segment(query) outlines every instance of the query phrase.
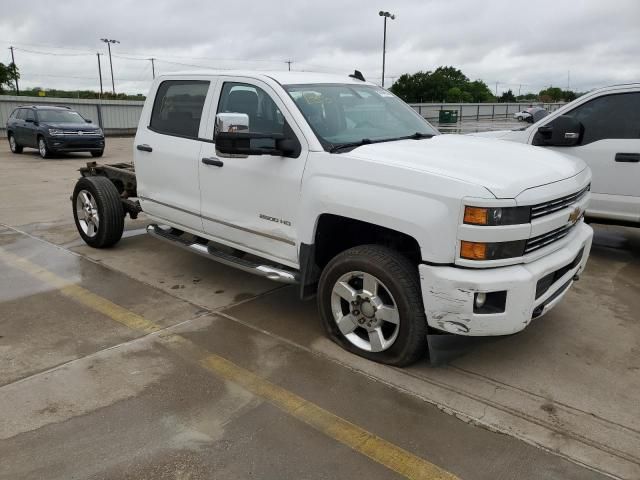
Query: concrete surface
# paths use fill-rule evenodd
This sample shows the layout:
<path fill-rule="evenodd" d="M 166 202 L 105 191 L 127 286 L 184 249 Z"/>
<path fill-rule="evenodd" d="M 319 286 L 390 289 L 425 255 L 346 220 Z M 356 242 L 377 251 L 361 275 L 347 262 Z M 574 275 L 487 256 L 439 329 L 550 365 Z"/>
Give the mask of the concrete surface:
<path fill-rule="evenodd" d="M 636 294 L 640 281 L 640 230 L 596 226 L 595 244 L 586 273 L 557 308 L 519 335 L 484 342 L 446 367 L 431 368 L 426 361 L 405 370 L 381 367 L 348 354 L 323 337 L 314 303 L 297 301 L 294 290 L 212 263 L 143 235 L 144 218 L 127 222 L 128 234 L 113 250 L 93 250 L 80 243 L 72 219 L 69 198 L 79 167 L 91 158 L 80 155 L 42 161 L 34 152 L 11 156 L 6 142 L 0 142 L 0 223 L 13 227 L 0 233 L 0 246 L 89 290 L 242 366 L 462 478 L 603 478 L 573 462 L 622 478 L 640 478 L 640 301 Z M 8 366 L 0 371 L 0 452 L 2 478 L 77 478 L 210 478 L 214 471 L 217 478 L 353 478 L 356 474 L 393 479 L 395 473 L 309 428 L 256 396 L 200 370 L 188 357 L 167 348 L 153 336 L 130 330 L 88 307 L 76 303 L 0 259 L 0 364 Z M 110 139 L 103 162 L 130 161 L 132 139 Z"/>

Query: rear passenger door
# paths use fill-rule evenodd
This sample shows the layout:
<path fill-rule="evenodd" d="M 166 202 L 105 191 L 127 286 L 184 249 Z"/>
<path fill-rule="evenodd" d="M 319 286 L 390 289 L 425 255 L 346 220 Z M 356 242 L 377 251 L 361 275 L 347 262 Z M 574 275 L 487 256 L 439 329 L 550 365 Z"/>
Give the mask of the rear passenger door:
<path fill-rule="evenodd" d="M 135 139 L 134 156 L 137 175 L 137 191 L 143 210 L 158 221 L 168 223 L 192 232 L 202 232 L 198 170 L 201 146 L 200 138 L 206 127 L 206 120 L 214 87 L 214 80 L 195 77 L 191 79 L 169 79 L 161 81 L 154 92 L 153 102 L 146 102 Z"/>
<path fill-rule="evenodd" d="M 36 122 L 37 120 L 34 111 L 31 109 L 25 109 L 25 121 L 22 126 L 23 130 L 21 144 L 28 147 L 37 147 L 37 127 Z"/>

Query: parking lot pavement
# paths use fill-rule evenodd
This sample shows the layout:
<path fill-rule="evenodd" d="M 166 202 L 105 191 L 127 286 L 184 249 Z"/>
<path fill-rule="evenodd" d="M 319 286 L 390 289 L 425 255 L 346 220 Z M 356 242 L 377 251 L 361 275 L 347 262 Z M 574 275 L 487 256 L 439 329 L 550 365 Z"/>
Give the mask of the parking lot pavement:
<path fill-rule="evenodd" d="M 111 250 L 93 250 L 78 242 L 68 198 L 85 156 L 43 160 L 33 154 L 11 155 L 0 141 L 0 223 L 14 227 L 3 232 L 0 248 L 11 248 L 12 253 L 98 295 L 97 303 L 81 304 L 50 287 L 32 279 L 15 258 L 0 266 L 0 360 L 10 366 L 0 381 L 0 419 L 20 405 L 25 410 L 0 426 L 11 437 L 0 442 L 0 458 L 14 458 L 11 478 L 22 478 L 27 458 L 44 459 L 29 474 L 36 478 L 43 467 L 55 478 L 81 477 L 122 478 L 128 464 L 132 478 L 161 478 L 167 472 L 207 476 L 215 468 L 222 478 L 254 476 L 261 478 L 352 478 L 354 472 L 392 479 L 392 470 L 355 453 L 337 440 L 304 425 L 256 393 L 237 386 L 220 372 L 199 371 L 191 357 L 158 341 L 158 334 L 146 335 L 108 320 L 111 310 L 95 310 L 101 297 L 184 338 L 201 350 L 212 352 L 307 400 L 425 461 L 464 478 L 600 478 L 597 474 L 566 461 L 563 457 L 622 478 L 640 478 L 640 325 L 638 321 L 640 270 L 640 232 L 634 229 L 598 226 L 588 269 L 560 305 L 521 334 L 482 343 L 446 367 L 432 368 L 425 362 L 403 370 L 377 365 L 347 354 L 326 339 L 320 328 L 314 303 L 297 301 L 294 290 L 232 270 L 163 244 L 143 234 L 144 218 L 128 224 L 129 236 Z M 110 139 L 104 162 L 129 161 L 131 139 Z M 45 195 L 19 195 L 45 183 Z M 82 461 L 63 461 L 76 448 Z M 288 454 L 295 465 L 281 465 Z"/>
<path fill-rule="evenodd" d="M 51 244 L 8 228 L 0 231 L 0 291 L 4 292 L 0 304 L 3 364 L 9 366 L 0 385 L 0 457 L 4 459 L 0 478 L 137 478 L 357 478 L 493 479 L 497 478 L 596 479 L 605 477 L 522 442 L 460 421 L 416 397 L 293 344 L 150 287 Z"/>

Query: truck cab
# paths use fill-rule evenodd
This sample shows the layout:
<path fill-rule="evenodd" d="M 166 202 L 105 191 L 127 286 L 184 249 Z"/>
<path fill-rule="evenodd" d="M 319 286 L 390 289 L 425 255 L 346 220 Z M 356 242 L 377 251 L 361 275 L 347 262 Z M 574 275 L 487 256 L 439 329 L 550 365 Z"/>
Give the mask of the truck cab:
<path fill-rule="evenodd" d="M 640 226 L 640 83 L 605 87 L 588 93 L 554 112 L 527 128 L 511 131 L 482 132 L 471 135 L 505 140 L 539 146 L 580 158 L 590 167 L 593 173 L 590 204 L 586 214 L 588 218 L 597 222 L 627 224 Z"/>
<path fill-rule="evenodd" d="M 120 238 L 125 215 L 147 214 L 150 235 L 211 259 L 275 280 L 297 285 L 301 299 L 316 295 L 321 319 L 328 336 L 349 351 L 375 361 L 403 367 L 426 355 L 428 336 L 444 335 L 486 336 L 515 334 L 558 303 L 586 266 L 593 232 L 582 218 L 590 197 L 591 172 L 583 161 L 534 147 L 457 135 L 442 135 L 400 99 L 358 75 L 345 76 L 292 72 L 201 72 L 164 75 L 155 80 L 143 109 L 134 144 L 134 167 L 90 164 L 85 168 L 73 194 L 74 215 L 81 237 L 97 248 L 113 246 Z"/>

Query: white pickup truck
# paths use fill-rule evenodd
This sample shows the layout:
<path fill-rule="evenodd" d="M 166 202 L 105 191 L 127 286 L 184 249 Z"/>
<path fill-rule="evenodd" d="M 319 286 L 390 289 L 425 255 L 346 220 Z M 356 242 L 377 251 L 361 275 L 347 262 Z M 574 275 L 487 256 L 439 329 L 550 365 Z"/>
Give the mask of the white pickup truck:
<path fill-rule="evenodd" d="M 377 361 L 402 367 L 426 355 L 428 335 L 492 336 L 516 333 L 557 304 L 584 268 L 591 248 L 592 230 L 582 219 L 590 194 L 591 172 L 581 160 L 525 145 L 456 135 L 442 135 L 397 97 L 360 77 L 288 72 L 268 73 L 223 71 L 173 74 L 156 78 L 142 112 L 135 140 L 134 164 L 99 165 L 92 162 L 82 169 L 72 197 L 73 213 L 80 234 L 88 245 L 99 248 L 113 246 L 122 236 L 125 214 L 136 217 L 142 210 L 150 221 L 147 233 L 195 253 L 276 281 L 298 284 L 301 298 L 317 295 L 320 316 L 330 337 L 349 351 Z"/>
<path fill-rule="evenodd" d="M 640 83 L 603 87 L 584 95 L 528 127 L 511 131 L 499 131 L 476 133 L 470 135 L 500 139 L 540 146 L 580 158 L 589 166 L 593 173 L 590 203 L 586 213 L 587 220 L 598 222 L 640 226 Z"/>

